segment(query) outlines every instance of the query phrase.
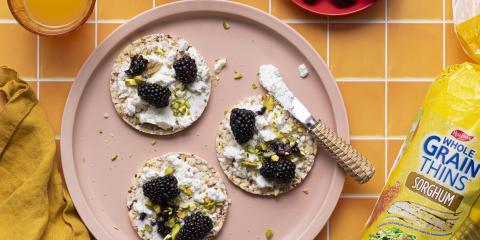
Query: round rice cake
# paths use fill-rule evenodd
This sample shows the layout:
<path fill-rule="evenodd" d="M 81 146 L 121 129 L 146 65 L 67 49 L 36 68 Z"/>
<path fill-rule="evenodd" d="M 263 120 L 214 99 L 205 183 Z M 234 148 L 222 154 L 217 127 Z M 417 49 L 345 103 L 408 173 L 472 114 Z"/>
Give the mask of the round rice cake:
<path fill-rule="evenodd" d="M 177 219 L 174 224 L 183 226 L 185 217 L 198 212 L 211 218 L 214 227 L 204 239 L 206 240 L 213 239 L 220 231 L 227 217 L 227 213 L 230 202 L 227 193 L 226 188 L 219 174 L 203 159 L 193 154 L 185 153 L 167 153 L 165 155 L 151 159 L 144 164 L 139 173 L 135 174 L 132 184 L 128 191 L 127 204 L 128 212 L 131 223 L 134 229 L 142 239 L 157 240 L 162 240 L 167 236 L 161 236 L 158 230 L 158 225 L 156 221 L 158 214 L 161 207 L 147 198 L 144 194 L 142 186 L 147 182 L 153 179 L 171 174 L 176 177 L 180 193 L 171 204 L 178 207 L 174 214 L 176 217 L 171 219 Z"/>
<path fill-rule="evenodd" d="M 145 36 L 132 42 L 119 54 L 114 63 L 110 81 L 110 90 L 113 103 L 117 112 L 126 123 L 142 132 L 158 135 L 168 135 L 181 131 L 194 123 L 202 114 L 207 105 L 211 90 L 211 82 L 209 70 L 205 60 L 195 47 L 183 39 L 163 34 L 154 34 Z M 168 88 L 172 94 L 170 98 L 168 107 L 158 108 L 146 102 L 138 96 L 137 86 L 143 82 L 155 83 Z M 184 84 L 177 80 L 173 65 L 175 61 L 186 55 L 194 60 L 197 68 L 196 80 L 189 84 Z M 130 67 L 132 57 L 140 55 L 148 61 L 147 68 L 140 76 L 130 76 L 126 72 Z"/>
<path fill-rule="evenodd" d="M 216 150 L 217 158 L 224 172 L 227 176 L 235 185 L 248 192 L 260 195 L 271 195 L 276 196 L 292 189 L 302 182 L 306 177 L 313 165 L 317 150 L 317 145 L 315 140 L 308 132 L 306 128 L 285 110 L 269 95 L 263 96 L 253 96 L 242 101 L 233 108 L 246 109 L 255 112 L 255 133 L 252 139 L 243 144 L 237 143 L 230 127 L 230 120 L 231 110 L 227 111 L 224 119 L 221 123 L 216 140 Z M 275 159 L 276 153 L 272 152 L 270 145 L 274 143 L 278 143 L 287 144 L 291 147 L 296 146 L 299 153 L 295 154 L 291 154 L 286 157 L 292 161 L 296 165 L 295 175 L 292 181 L 288 183 L 284 183 L 263 177 L 259 172 L 265 158 Z"/>

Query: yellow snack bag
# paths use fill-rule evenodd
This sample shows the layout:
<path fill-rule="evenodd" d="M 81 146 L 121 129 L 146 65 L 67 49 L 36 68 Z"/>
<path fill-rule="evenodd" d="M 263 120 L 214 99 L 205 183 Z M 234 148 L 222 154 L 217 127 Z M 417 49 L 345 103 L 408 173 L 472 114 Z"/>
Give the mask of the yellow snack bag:
<path fill-rule="evenodd" d="M 452 0 L 452 7 L 455 30 L 462 47 L 467 54 L 475 61 L 480 64 L 480 0 Z"/>
<path fill-rule="evenodd" d="M 480 239 L 480 88 L 480 66 L 469 63 L 463 63 L 444 70 L 430 88 L 409 134 L 398 156 L 394 167 L 362 235 L 361 240 L 388 240 L 467 239 L 476 240 Z"/>

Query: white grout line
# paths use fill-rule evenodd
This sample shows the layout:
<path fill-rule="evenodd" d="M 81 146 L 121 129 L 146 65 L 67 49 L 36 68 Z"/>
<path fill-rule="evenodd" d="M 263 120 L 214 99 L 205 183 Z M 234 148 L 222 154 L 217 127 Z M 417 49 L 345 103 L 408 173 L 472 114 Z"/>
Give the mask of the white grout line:
<path fill-rule="evenodd" d="M 388 26 L 389 22 L 388 15 L 388 0 L 385 0 L 385 35 L 385 49 L 384 70 L 385 86 L 385 90 L 384 123 L 384 132 L 385 136 L 384 149 L 384 157 L 385 179 L 385 183 L 387 182 L 388 176 L 387 172 L 388 160 L 388 127 L 389 123 L 388 114 L 388 91 L 389 75 L 388 77 L 389 71 L 388 72 L 389 67 L 388 46 Z"/>
<path fill-rule="evenodd" d="M 122 24 L 127 22 L 129 20 L 116 19 L 100 20 L 99 18 L 98 23 L 101 24 Z"/>
<path fill-rule="evenodd" d="M 97 48 L 98 44 L 98 1 L 96 1 L 95 4 L 95 17 L 94 15 L 95 23 L 95 33 L 94 38 L 95 44 L 95 48 Z"/>
<path fill-rule="evenodd" d="M 75 78 L 73 77 L 52 77 L 48 78 L 43 78 L 39 81 L 42 82 L 74 82 L 75 80 Z"/>
<path fill-rule="evenodd" d="M 330 220 L 328 220 L 326 224 L 326 236 L 327 234 L 326 239 L 329 240 L 330 240 Z"/>
<path fill-rule="evenodd" d="M 329 69 L 331 68 L 330 63 L 330 17 L 327 17 L 327 21 L 326 38 L 326 63 Z"/>
<path fill-rule="evenodd" d="M 272 15 L 272 0 L 269 0 L 268 10 L 270 15 Z"/>
<path fill-rule="evenodd" d="M 333 23 L 337 23 L 342 24 L 340 23 L 357 24 L 384 24 L 388 22 L 388 23 L 395 24 L 438 24 L 453 23 L 453 21 L 449 20 L 384 20 L 364 19 L 331 19 L 330 22 Z M 327 23 L 328 21 L 329 20 L 319 19 L 283 19 L 282 21 L 286 23 L 302 23 L 306 24 L 311 23 Z"/>
<path fill-rule="evenodd" d="M 446 16 L 446 0 L 443 0 L 443 4 L 442 21 L 443 19 L 442 28 L 443 32 L 442 39 L 442 46 L 443 50 L 442 61 L 442 68 L 445 69 L 446 65 L 446 22 L 445 24 Z"/>
<path fill-rule="evenodd" d="M 379 195 L 377 194 L 342 194 L 340 198 L 345 199 L 378 199 Z"/>
<path fill-rule="evenodd" d="M 339 82 L 385 82 L 385 78 L 366 78 L 362 77 L 358 78 L 352 78 L 336 78 L 336 81 Z M 389 78 L 388 81 L 391 82 L 433 82 L 434 80 L 434 78 Z"/>
<path fill-rule="evenodd" d="M 37 92 L 37 98 L 39 101 L 40 97 L 40 37 L 37 33 L 36 38 L 36 74 Z"/>

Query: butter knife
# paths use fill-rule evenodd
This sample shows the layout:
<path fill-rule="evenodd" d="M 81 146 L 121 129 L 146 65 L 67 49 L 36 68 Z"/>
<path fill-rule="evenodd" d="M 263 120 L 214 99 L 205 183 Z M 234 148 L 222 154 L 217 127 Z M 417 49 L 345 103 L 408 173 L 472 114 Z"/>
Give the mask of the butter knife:
<path fill-rule="evenodd" d="M 320 144 L 330 155 L 345 172 L 357 182 L 362 184 L 367 182 L 371 179 L 375 172 L 374 165 L 348 143 L 347 143 L 332 130 L 321 121 L 315 119 L 305 106 L 298 100 L 285 84 L 278 68 L 272 65 L 261 65 L 259 71 L 259 81 L 263 88 L 267 90 L 269 94 L 273 96 L 277 101 L 299 121 L 306 126 L 311 133 L 316 137 Z"/>

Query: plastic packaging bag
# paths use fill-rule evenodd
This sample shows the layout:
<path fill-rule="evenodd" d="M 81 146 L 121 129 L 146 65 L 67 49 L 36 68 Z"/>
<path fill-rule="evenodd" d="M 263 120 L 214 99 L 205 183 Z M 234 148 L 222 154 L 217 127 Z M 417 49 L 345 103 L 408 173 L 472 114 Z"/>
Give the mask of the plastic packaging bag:
<path fill-rule="evenodd" d="M 464 50 L 472 59 L 478 63 L 480 63 L 480 0 L 452 0 L 453 14 L 453 18 L 456 33 L 461 45 Z"/>
<path fill-rule="evenodd" d="M 454 239 L 476 240 L 480 239 L 480 97 L 480 66 L 472 63 L 457 64 L 443 71 L 432 85 L 429 90 L 421 108 L 395 163 L 393 169 L 378 201 L 367 223 L 366 228 L 361 238 L 363 240 L 441 240 Z"/>

